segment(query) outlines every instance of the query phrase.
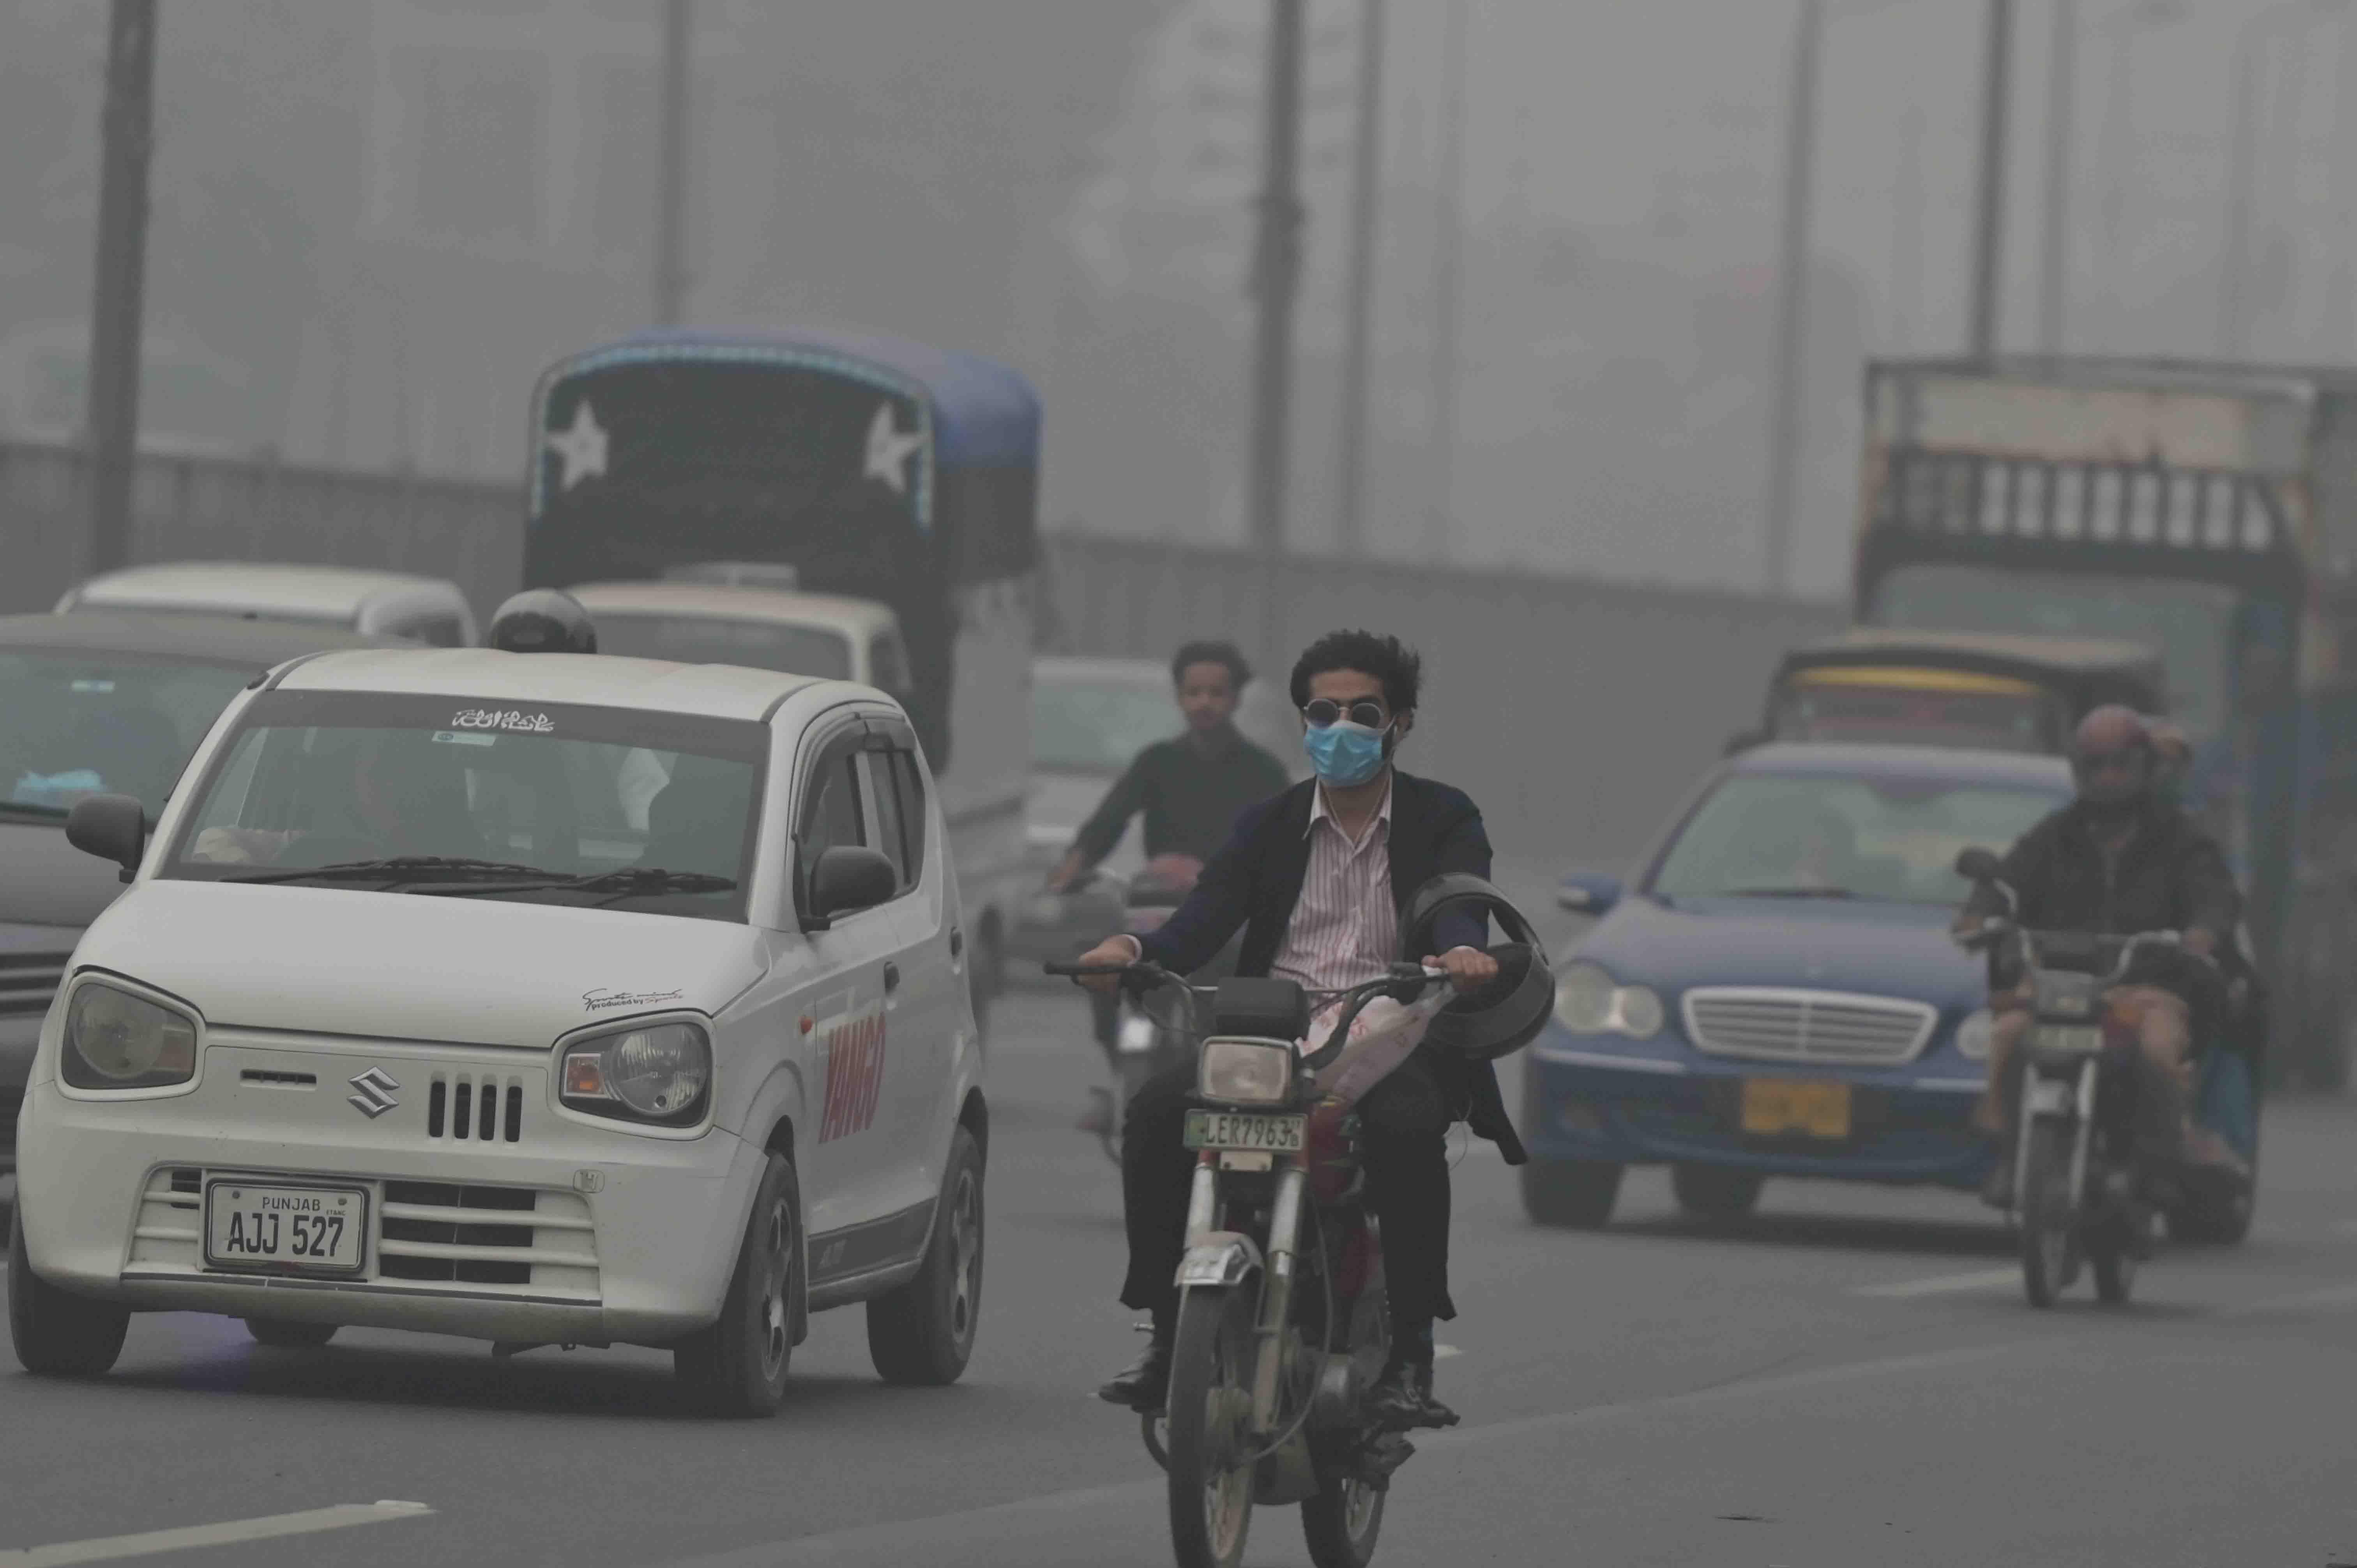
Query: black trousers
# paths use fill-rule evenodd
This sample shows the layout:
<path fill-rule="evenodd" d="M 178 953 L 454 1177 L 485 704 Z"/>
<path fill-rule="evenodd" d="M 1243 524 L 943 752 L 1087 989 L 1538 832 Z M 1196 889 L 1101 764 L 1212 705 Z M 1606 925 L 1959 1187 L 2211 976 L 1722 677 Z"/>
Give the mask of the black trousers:
<path fill-rule="evenodd" d="M 1369 1205 L 1380 1222 L 1394 1345 L 1410 1347 L 1427 1340 L 1431 1322 L 1456 1316 L 1447 1283 L 1451 1189 L 1446 1134 L 1459 1113 L 1425 1052 L 1417 1051 L 1358 1102 Z M 1195 1090 L 1196 1069 L 1192 1062 L 1149 1079 L 1133 1098 L 1124 1122 L 1123 1179 L 1129 1264 L 1120 1299 L 1125 1305 L 1165 1315 L 1176 1309 L 1175 1273 L 1184 1248 L 1184 1230 L 1194 1166 L 1182 1144 L 1184 1118 Z"/>

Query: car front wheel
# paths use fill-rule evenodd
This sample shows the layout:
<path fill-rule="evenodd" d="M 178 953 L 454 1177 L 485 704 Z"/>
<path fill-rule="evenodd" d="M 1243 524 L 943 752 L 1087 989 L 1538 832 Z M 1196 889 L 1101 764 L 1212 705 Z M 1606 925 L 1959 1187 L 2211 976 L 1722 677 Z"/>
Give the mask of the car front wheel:
<path fill-rule="evenodd" d="M 675 1376 L 693 1403 L 715 1414 L 749 1416 L 772 1414 L 784 1402 L 791 1355 L 804 1315 L 804 1251 L 798 1184 L 792 1165 L 773 1151 L 756 1193 L 737 1264 L 717 1322 L 673 1345 Z"/>
<path fill-rule="evenodd" d="M 126 1308 L 75 1296 L 39 1279 L 29 1263 L 24 1232 L 21 1194 L 11 1228 L 8 1275 L 8 1316 L 15 1353 L 24 1369 L 34 1374 L 61 1377 L 90 1377 L 103 1374 L 114 1365 L 124 1341 L 130 1315 Z"/>
<path fill-rule="evenodd" d="M 1521 1185 L 1525 1211 L 1533 1221 L 1542 1226 L 1576 1229 L 1598 1229 L 1609 1223 L 1626 1167 L 1617 1163 L 1583 1161 L 1547 1161 L 1535 1158 L 1521 1167 Z"/>

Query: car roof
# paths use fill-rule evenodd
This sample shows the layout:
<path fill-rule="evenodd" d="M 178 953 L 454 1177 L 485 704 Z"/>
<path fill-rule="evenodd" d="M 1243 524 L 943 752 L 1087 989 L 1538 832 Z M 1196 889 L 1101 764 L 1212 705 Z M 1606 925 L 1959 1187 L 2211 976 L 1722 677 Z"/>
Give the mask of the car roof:
<path fill-rule="evenodd" d="M 367 569 L 287 564 L 214 561 L 143 564 L 101 575 L 78 585 L 72 594 L 77 606 L 137 605 L 194 608 L 222 605 L 297 613 L 354 616 L 370 598 L 393 590 L 426 590 L 458 597 L 456 585 L 445 579 Z"/>
<path fill-rule="evenodd" d="M 417 646 L 404 639 L 356 632 L 345 628 L 251 619 L 234 616 L 92 609 L 67 614 L 26 614 L 0 617 L 0 648 L 127 653 L 266 668 L 293 658 L 327 650 L 368 649 L 400 650 Z"/>
<path fill-rule="evenodd" d="M 809 677 L 722 664 L 689 664 L 597 654 L 516 653 L 486 649 L 414 650 L 335 652 L 296 665 L 278 681 L 276 690 L 332 691 L 445 696 L 476 702 L 569 703 L 651 710 L 720 718 L 762 720 L 786 698 L 823 682 Z"/>
<path fill-rule="evenodd" d="M 897 618 L 888 607 L 863 598 L 736 585 L 710 585 L 655 581 L 592 583 L 565 589 L 594 617 L 602 612 L 635 612 L 837 627 L 871 635 L 897 624 Z"/>
<path fill-rule="evenodd" d="M 2040 789 L 2065 794 L 2072 789 L 2071 770 L 2063 758 L 2043 754 L 1944 746 L 1802 742 L 1764 745 L 1738 754 L 1723 765 L 1727 775 L 1873 779 Z"/>

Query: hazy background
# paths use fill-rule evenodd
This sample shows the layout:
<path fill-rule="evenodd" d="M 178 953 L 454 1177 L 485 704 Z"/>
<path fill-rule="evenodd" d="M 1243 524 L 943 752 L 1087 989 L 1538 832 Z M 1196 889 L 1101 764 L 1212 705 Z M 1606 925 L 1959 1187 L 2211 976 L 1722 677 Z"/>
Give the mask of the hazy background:
<path fill-rule="evenodd" d="M 1010 360 L 1040 382 L 1048 406 L 1047 520 L 1052 527 L 1185 542 L 1239 539 L 1248 314 L 1242 276 L 1254 176 L 1263 0 L 700 0 L 691 320 L 854 322 Z M 183 368 L 150 371 L 145 415 L 158 435 L 333 466 L 483 477 L 522 473 L 530 381 L 545 361 L 649 317 L 659 7 L 648 0 L 175 0 L 164 6 L 148 320 Z M 1460 442 L 1452 497 L 1435 494 L 1430 457 L 1438 100 L 1435 0 L 1392 0 L 1371 533 L 1377 550 L 1611 578 L 1750 586 L 1758 583 L 1782 114 L 1793 7 L 1781 0 L 1471 0 Z M 2335 132 L 2337 102 L 2357 92 L 2350 13 L 2249 0 L 2082 0 L 2066 342 L 2076 350 L 2216 351 L 2232 54 L 2238 29 L 2266 9 L 2278 21 L 2262 127 L 2252 354 L 2323 360 L 2357 350 L 2357 156 Z M 1828 5 L 1811 289 L 1808 441 L 1795 581 L 1818 595 L 1839 588 L 1852 507 L 1857 362 L 1870 351 L 1947 351 L 1961 342 L 1981 7 L 1945 0 Z M 44 343 L 79 345 L 88 307 L 103 7 L 79 0 L 17 0 L 0 23 L 0 422 L 27 431 L 81 399 L 44 368 Z M 1355 0 L 1313 0 L 1307 134 L 1311 209 L 1297 414 L 1295 539 L 1314 551 L 1328 539 Z M 2032 341 L 2050 0 L 2022 0 L 2018 26 L 2005 338 Z"/>

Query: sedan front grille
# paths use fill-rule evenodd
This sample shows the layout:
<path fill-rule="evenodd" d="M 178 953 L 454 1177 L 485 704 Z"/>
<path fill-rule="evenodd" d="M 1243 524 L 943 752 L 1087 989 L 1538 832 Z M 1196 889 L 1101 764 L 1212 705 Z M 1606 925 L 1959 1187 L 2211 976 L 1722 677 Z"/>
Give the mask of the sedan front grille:
<path fill-rule="evenodd" d="M 0 954 L 0 1016 L 45 1014 L 62 983 L 71 954 L 70 952 Z"/>
<path fill-rule="evenodd" d="M 1682 1004 L 1688 1037 L 1698 1049 L 1715 1055 L 1752 1059 L 1831 1065 L 1883 1066 L 1903 1064 L 1920 1053 L 1936 1024 L 1936 1009 L 1921 1003 L 1867 994 L 1768 988 L 1709 987 L 1687 991 Z"/>

